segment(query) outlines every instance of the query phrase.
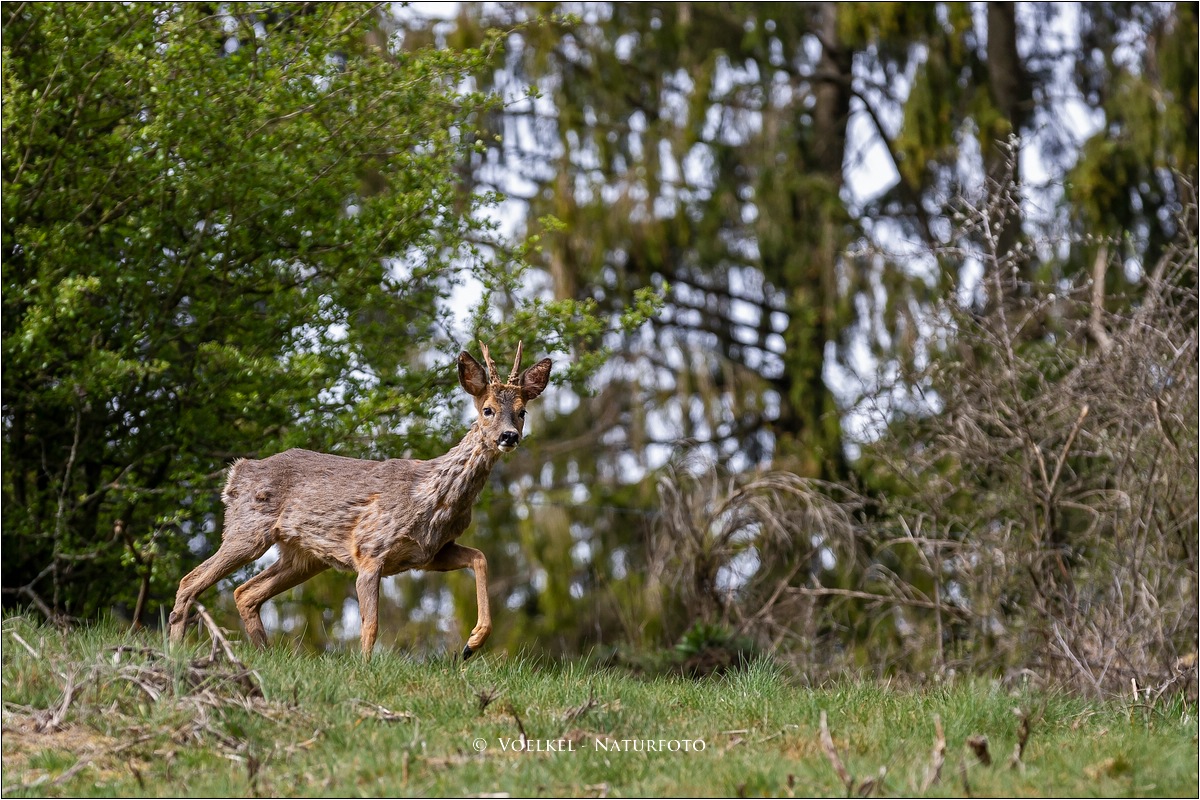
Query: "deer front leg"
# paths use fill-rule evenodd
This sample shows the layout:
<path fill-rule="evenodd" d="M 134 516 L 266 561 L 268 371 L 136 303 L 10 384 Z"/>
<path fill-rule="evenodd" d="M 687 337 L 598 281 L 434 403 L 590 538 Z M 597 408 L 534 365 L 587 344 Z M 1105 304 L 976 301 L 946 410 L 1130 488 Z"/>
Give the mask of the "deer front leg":
<path fill-rule="evenodd" d="M 468 659 L 474 652 L 480 648 L 489 636 L 492 630 L 487 585 L 487 562 L 483 553 L 476 549 L 462 546 L 452 542 L 441 549 L 435 557 L 424 569 L 442 572 L 470 568 L 474 572 L 477 591 L 478 620 L 462 652 L 464 660 Z"/>
<path fill-rule="evenodd" d="M 356 587 L 361 617 L 361 643 L 363 656 L 366 660 L 370 660 L 378 631 L 378 599 L 380 587 L 381 573 L 379 567 L 359 572 L 356 582 Z"/>

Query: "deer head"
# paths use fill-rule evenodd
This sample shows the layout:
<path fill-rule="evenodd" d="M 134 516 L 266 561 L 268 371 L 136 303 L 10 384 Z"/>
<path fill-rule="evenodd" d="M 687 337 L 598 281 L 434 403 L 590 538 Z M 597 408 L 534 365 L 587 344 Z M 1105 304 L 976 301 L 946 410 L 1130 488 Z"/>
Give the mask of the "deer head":
<path fill-rule="evenodd" d="M 491 358 L 488 347 L 480 342 L 486 369 L 466 351 L 461 352 L 458 361 L 459 384 L 473 397 L 479 417 L 479 424 L 488 445 L 503 452 L 510 452 L 520 443 L 526 413 L 525 406 L 543 392 L 548 382 L 552 363 L 550 359 L 545 358 L 523 372 L 519 372 L 524 343 L 519 343 L 513 366 L 507 381 L 501 381 L 499 372 Z"/>

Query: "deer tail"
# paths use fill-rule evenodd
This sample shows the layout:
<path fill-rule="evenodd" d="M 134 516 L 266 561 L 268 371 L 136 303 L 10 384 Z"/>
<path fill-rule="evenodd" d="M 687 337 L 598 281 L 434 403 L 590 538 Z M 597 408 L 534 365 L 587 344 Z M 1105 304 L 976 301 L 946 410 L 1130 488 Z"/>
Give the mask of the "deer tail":
<path fill-rule="evenodd" d="M 246 460 L 243 458 L 238 458 L 231 466 L 228 471 L 227 479 L 221 497 L 223 502 L 228 505 L 233 499 L 237 497 L 238 492 L 235 484 L 238 477 L 238 471 Z"/>

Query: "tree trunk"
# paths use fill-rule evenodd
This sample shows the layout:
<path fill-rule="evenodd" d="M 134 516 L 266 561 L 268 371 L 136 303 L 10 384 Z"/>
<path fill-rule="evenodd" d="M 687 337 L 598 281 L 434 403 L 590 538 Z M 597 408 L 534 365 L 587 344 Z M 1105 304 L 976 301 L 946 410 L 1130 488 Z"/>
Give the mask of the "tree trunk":
<path fill-rule="evenodd" d="M 991 130 L 982 132 L 985 139 L 982 145 L 986 174 L 996 187 L 1002 187 L 991 204 L 992 224 L 998 232 L 996 257 L 1002 262 L 1009 258 L 1023 279 L 1029 279 L 1029 259 L 1020 257 L 1015 251 L 1021 238 L 1020 141 L 1015 139 L 1010 147 L 1010 138 L 1024 134 L 1033 100 L 1031 81 L 1018 52 L 1015 4 L 1011 2 L 990 2 L 987 6 L 987 84 L 993 104 L 1000 117 Z"/>
<path fill-rule="evenodd" d="M 845 211 L 839 195 L 843 184 L 846 129 L 850 111 L 852 52 L 838 45 L 837 3 L 824 3 L 815 11 L 814 28 L 823 47 L 813 88 L 812 133 L 807 144 L 801 140 L 796 155 L 796 167 L 804 179 L 792 186 L 790 252 L 764 255 L 764 262 L 773 255 L 784 263 L 775 265 L 764 263 L 765 272 L 785 278 L 789 304 L 784 373 L 777 382 L 781 395 L 781 415 L 775 426 L 778 458 L 801 474 L 835 480 L 844 476 L 846 467 L 841 444 L 840 413 L 832 393 L 823 380 L 827 344 L 837 339 L 841 322 L 838 311 L 837 263 L 844 243 Z"/>

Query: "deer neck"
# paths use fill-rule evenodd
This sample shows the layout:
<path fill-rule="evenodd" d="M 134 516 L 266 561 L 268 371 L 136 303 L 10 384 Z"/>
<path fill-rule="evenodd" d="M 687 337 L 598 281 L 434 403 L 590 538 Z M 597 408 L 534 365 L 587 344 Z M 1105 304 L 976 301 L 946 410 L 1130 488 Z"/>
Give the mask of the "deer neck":
<path fill-rule="evenodd" d="M 426 496 L 432 500 L 435 508 L 470 508 L 475 502 L 500 454 L 498 449 L 487 444 L 478 424 L 474 424 L 461 441 L 444 455 L 432 460 L 433 469 L 428 477 Z"/>

